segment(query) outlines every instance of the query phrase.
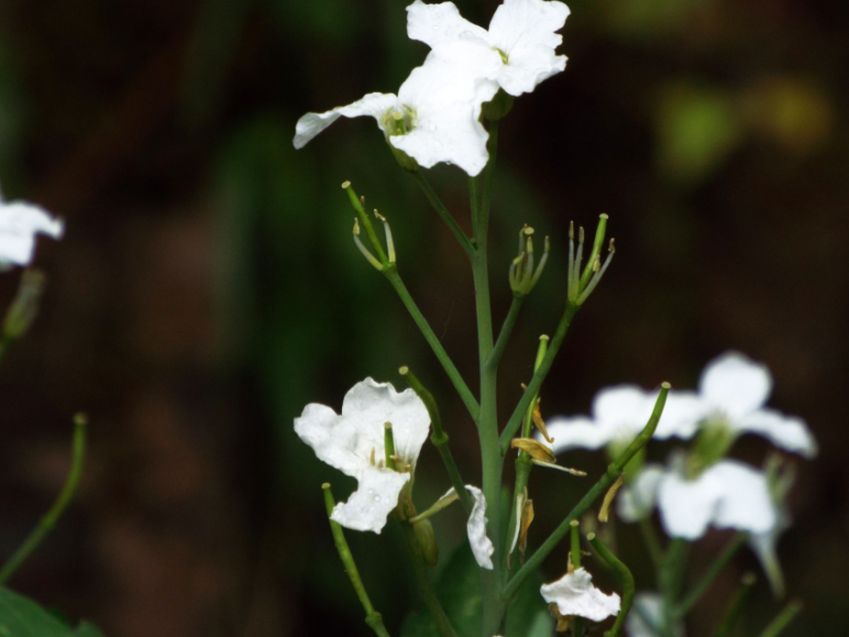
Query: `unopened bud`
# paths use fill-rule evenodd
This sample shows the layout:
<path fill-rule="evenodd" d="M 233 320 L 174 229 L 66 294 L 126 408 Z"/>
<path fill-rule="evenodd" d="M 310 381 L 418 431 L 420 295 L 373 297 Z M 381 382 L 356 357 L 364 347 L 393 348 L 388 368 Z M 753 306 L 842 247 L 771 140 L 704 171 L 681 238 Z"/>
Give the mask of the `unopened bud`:
<path fill-rule="evenodd" d="M 428 519 L 421 519 L 412 524 L 413 529 L 418 547 L 425 562 L 431 566 L 435 566 L 438 560 L 439 551 L 433 527 Z"/>
<path fill-rule="evenodd" d="M 21 277 L 16 295 L 7 311 L 3 325 L 3 334 L 6 339 L 17 339 L 21 337 L 27 332 L 37 315 L 46 279 L 42 272 L 35 270 L 25 270 Z"/>

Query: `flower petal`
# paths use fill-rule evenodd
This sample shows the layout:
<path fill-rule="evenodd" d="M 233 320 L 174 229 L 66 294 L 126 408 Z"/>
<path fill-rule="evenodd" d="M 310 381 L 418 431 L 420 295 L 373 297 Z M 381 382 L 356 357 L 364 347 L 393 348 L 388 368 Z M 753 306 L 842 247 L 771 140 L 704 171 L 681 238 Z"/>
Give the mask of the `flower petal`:
<path fill-rule="evenodd" d="M 617 512 L 620 518 L 627 522 L 633 522 L 647 517 L 655 506 L 659 487 L 665 473 L 665 469 L 659 465 L 651 464 L 643 467 L 633 480 L 622 489 L 617 499 Z"/>
<path fill-rule="evenodd" d="M 755 363 L 746 357 L 736 352 L 729 352 L 709 363 L 702 375 L 700 382 L 700 395 L 715 407 L 725 413 L 732 422 L 762 406 L 765 402 L 771 390 L 772 380 L 769 372 L 765 366 Z"/>
<path fill-rule="evenodd" d="M 383 458 L 384 423 L 388 422 L 392 423 L 396 455 L 409 464 L 415 466 L 421 449 L 429 433 L 430 419 L 424 404 L 411 388 L 398 393 L 390 383 L 380 383 L 368 378 L 354 386 L 344 397 L 341 416 L 347 421 L 351 422 L 357 433 L 355 448 L 362 458 L 368 458 L 372 448 L 378 448 L 378 460 Z"/>
<path fill-rule="evenodd" d="M 434 49 L 451 43 L 462 37 L 477 37 L 485 40 L 487 36 L 486 30 L 462 17 L 457 7 L 451 2 L 444 2 L 432 4 L 425 4 L 421 0 L 417 0 L 407 7 L 407 34 L 410 39 L 420 41 Z"/>
<path fill-rule="evenodd" d="M 798 418 L 785 416 L 776 411 L 767 409 L 759 409 L 744 416 L 733 423 L 734 429 L 740 432 L 755 433 L 765 437 L 777 446 L 789 451 L 799 453 L 809 459 L 817 454 L 817 444 L 804 421 Z"/>
<path fill-rule="evenodd" d="M 0 200 L 0 265 L 12 263 L 18 265 L 26 265 L 30 263 L 35 243 L 35 233 L 46 234 L 57 239 L 62 236 L 64 228 L 63 222 L 50 216 L 46 211 L 35 205 L 16 201 L 5 205 Z"/>
<path fill-rule="evenodd" d="M 547 603 L 556 604 L 559 614 L 566 616 L 580 616 L 596 621 L 602 621 L 608 617 L 618 615 L 620 608 L 620 598 L 618 594 L 606 594 L 592 585 L 592 576 L 583 568 L 579 568 L 574 571 L 565 575 L 557 581 L 541 585 L 540 592 Z"/>
<path fill-rule="evenodd" d="M 516 96 L 531 91 L 542 81 L 564 70 L 567 57 L 555 55 L 555 50 L 562 42 L 562 36 L 555 32 L 562 28 L 569 14 L 569 8 L 561 2 L 537 0 L 506 0 L 496 10 L 489 27 L 489 42 L 509 58 L 497 80 L 507 93 Z"/>
<path fill-rule="evenodd" d="M 414 126 L 409 133 L 388 137 L 391 144 L 411 157 L 422 167 L 429 168 L 438 163 L 446 162 L 456 165 L 472 176 L 478 175 L 488 161 L 487 141 L 488 134 L 479 120 L 482 104 L 495 96 L 498 86 L 493 82 L 475 77 L 464 61 L 459 60 L 449 64 L 436 57 L 429 57 L 423 65 L 414 69 L 399 90 L 399 99 L 402 104 L 411 108 L 415 114 Z"/>
<path fill-rule="evenodd" d="M 402 473 L 383 468 L 370 467 L 359 474 L 357 491 L 353 492 L 346 502 L 337 503 L 331 515 L 332 519 L 348 529 L 380 533 L 386 523 L 388 516 L 397 505 L 400 491 L 410 479 L 410 473 Z"/>
<path fill-rule="evenodd" d="M 474 503 L 467 524 L 467 533 L 471 549 L 476 561 L 480 567 L 489 570 L 494 568 L 491 557 L 494 552 L 494 545 L 487 535 L 486 501 L 481 490 L 473 485 L 466 485 L 466 488 L 472 496 Z"/>
<path fill-rule="evenodd" d="M 771 497 L 767 480 L 765 474 L 742 463 L 731 460 L 725 460 L 717 463 L 705 471 L 704 476 L 717 484 L 721 494 L 714 516 L 713 523 L 720 528 L 733 528 L 754 533 L 765 533 L 774 528 L 777 522 L 776 509 Z"/>
<path fill-rule="evenodd" d="M 362 116 L 372 116 L 381 127 L 380 116 L 388 110 L 396 106 L 398 101 L 396 95 L 373 92 L 350 104 L 319 113 L 310 112 L 302 116 L 296 124 L 296 133 L 292 143 L 296 149 L 302 148 L 317 135 L 332 124 L 341 116 L 352 118 Z"/>
<path fill-rule="evenodd" d="M 585 417 L 574 417 L 570 418 L 556 417 L 548 421 L 547 428 L 549 434 L 554 440 L 550 447 L 555 455 L 573 448 L 592 449 L 598 449 L 608 444 L 612 438 L 612 430 L 601 426 L 595 422 Z M 546 444 L 539 433 L 537 439 Z"/>
<path fill-rule="evenodd" d="M 653 438 L 666 439 L 673 436 L 684 439 L 689 439 L 697 432 L 700 422 L 709 414 L 709 407 L 703 399 L 693 392 L 670 391 L 660 420 Z"/>
<path fill-rule="evenodd" d="M 702 536 L 713 519 L 720 499 L 723 495 L 722 486 L 706 472 L 692 480 L 687 480 L 674 471 L 668 471 L 661 480 L 658 491 L 658 505 L 663 525 L 668 535 L 692 540 Z"/>

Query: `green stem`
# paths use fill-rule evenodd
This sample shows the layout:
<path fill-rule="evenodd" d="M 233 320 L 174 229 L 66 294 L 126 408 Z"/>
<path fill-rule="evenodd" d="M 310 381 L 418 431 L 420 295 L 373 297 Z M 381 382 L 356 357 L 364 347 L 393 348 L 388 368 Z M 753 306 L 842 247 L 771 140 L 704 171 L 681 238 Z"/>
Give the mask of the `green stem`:
<path fill-rule="evenodd" d="M 500 445 L 503 454 L 509 449 L 511 439 L 515 436 L 521 425 L 522 420 L 533 400 L 538 394 L 542 384 L 550 370 L 557 354 L 561 347 L 573 319 L 579 308 L 577 304 L 568 302 L 548 347 L 546 354 L 512 413 L 500 437 Z"/>
<path fill-rule="evenodd" d="M 789 603 L 761 633 L 759 637 L 778 637 L 788 625 L 802 609 L 802 604 L 799 600 L 794 600 Z"/>
<path fill-rule="evenodd" d="M 326 509 L 333 539 L 343 567 L 366 614 L 365 621 L 378 637 L 390 637 L 384 625 L 381 614 L 375 609 L 368 595 L 351 552 L 344 535 L 341 525 L 330 518 L 335 504 L 329 483 L 323 483 L 322 487 Z"/>
<path fill-rule="evenodd" d="M 474 257 L 475 248 L 471 241 L 460 226 L 434 190 L 424 174 L 421 170 L 417 170 L 411 173 L 428 200 L 433 209 L 447 226 L 459 244 L 470 259 Z"/>
<path fill-rule="evenodd" d="M 572 566 L 576 569 L 581 568 L 582 564 L 580 540 L 580 524 L 577 520 L 573 520 L 570 524 L 570 550 L 569 555 Z M 585 623 L 581 617 L 575 616 L 572 623 L 572 633 L 573 637 L 583 637 L 585 630 Z"/>
<path fill-rule="evenodd" d="M 409 523 L 401 522 L 402 527 L 409 551 L 412 559 L 414 574 L 419 592 L 422 599 L 436 625 L 440 637 L 458 637 L 434 591 L 428 574 L 426 565 L 413 529 Z"/>
<path fill-rule="evenodd" d="M 677 603 L 684 577 L 687 553 L 689 546 L 687 542 L 680 538 L 674 538 L 669 544 L 664 556 L 658 575 L 658 588 L 663 598 L 662 635 L 671 636 L 676 634 L 675 628 L 678 624 Z"/>
<path fill-rule="evenodd" d="M 399 371 L 409 385 L 424 403 L 430 417 L 432 429 L 430 440 L 437 450 L 448 474 L 449 478 L 460 501 L 468 514 L 472 508 L 472 501 L 450 449 L 449 444 L 449 436 L 444 430 L 437 404 L 432 394 L 407 366 L 402 366 Z"/>
<path fill-rule="evenodd" d="M 663 560 L 663 551 L 657 534 L 649 518 L 644 517 L 639 522 L 639 527 L 654 567 L 656 571 L 660 566 Z"/>
<path fill-rule="evenodd" d="M 540 566 L 542 562 L 555 548 L 569 530 L 572 521 L 577 519 L 590 508 L 593 504 L 621 474 L 625 466 L 650 440 L 656 428 L 664 407 L 670 387 L 669 383 L 663 383 L 651 415 L 646 425 L 622 453 L 608 467 L 602 476 L 573 508 L 560 524 L 509 581 L 504 590 L 504 596 L 507 600 L 516 592 L 524 580 Z"/>
<path fill-rule="evenodd" d="M 479 418 L 480 407 L 468 386 L 426 319 L 416 304 L 395 267 L 388 267 L 382 272 L 395 291 L 437 358 L 473 420 L 477 422 Z"/>
<path fill-rule="evenodd" d="M 690 592 L 684 599 L 675 609 L 675 616 L 679 618 L 685 616 L 711 586 L 716 578 L 746 541 L 748 536 L 745 534 L 738 534 L 728 543 L 721 554 L 716 559 L 712 560 L 704 573 Z"/>
<path fill-rule="evenodd" d="M 750 595 L 756 582 L 756 577 L 751 573 L 746 573 L 741 580 L 741 582 L 722 620 L 714 634 L 714 637 L 730 637 L 735 626 L 741 614 L 742 610 Z"/>
<path fill-rule="evenodd" d="M 501 327 L 495 344 L 487 362 L 490 367 L 497 368 L 500 362 L 518 318 L 525 298 L 525 296 L 514 295 L 508 312 Z"/>
<path fill-rule="evenodd" d="M 0 570 L 0 586 L 4 585 L 27 558 L 38 546 L 53 528 L 71 501 L 77 489 L 82 471 L 86 445 L 86 419 L 81 413 L 74 417 L 74 425 L 71 464 L 64 484 L 55 501 L 21 545 L 6 562 Z"/>
<path fill-rule="evenodd" d="M 626 565 L 613 554 L 597 537 L 593 532 L 587 535 L 588 541 L 601 558 L 615 573 L 621 590 L 621 602 L 620 611 L 613 626 L 604 633 L 604 637 L 615 637 L 619 634 L 630 611 L 635 593 L 635 581 L 633 575 Z"/>
<path fill-rule="evenodd" d="M 485 499 L 490 522 L 488 533 L 494 545 L 493 571 L 481 571 L 482 595 L 482 634 L 487 637 L 500 632 L 504 611 L 504 604 L 499 593 L 502 577 L 503 551 L 500 505 L 503 454 L 499 446 L 496 387 L 497 379 L 497 368 L 488 364 L 494 344 L 488 266 L 488 236 L 490 205 L 489 193 L 494 162 L 497 132 L 493 130 L 489 143 L 490 159 L 482 174 L 470 180 L 470 203 L 475 251 L 471 262 L 474 288 L 478 343 L 480 383 L 480 415 L 478 420 L 482 470 L 482 489 Z"/>

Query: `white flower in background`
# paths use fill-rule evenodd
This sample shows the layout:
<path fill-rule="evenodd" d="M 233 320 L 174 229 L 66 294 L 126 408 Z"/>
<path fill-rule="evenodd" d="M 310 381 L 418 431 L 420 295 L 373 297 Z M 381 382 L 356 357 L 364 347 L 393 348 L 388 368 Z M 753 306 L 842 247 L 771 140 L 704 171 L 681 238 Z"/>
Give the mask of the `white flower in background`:
<path fill-rule="evenodd" d="M 804 422 L 798 418 L 785 416 L 776 411 L 763 407 L 772 389 L 772 378 L 767 368 L 736 352 L 728 352 L 709 363 L 700 378 L 699 395 L 707 412 L 707 426 L 725 427 L 733 437 L 746 433 L 755 433 L 765 437 L 778 447 L 809 457 L 815 456 L 817 450 L 816 443 Z"/>
<path fill-rule="evenodd" d="M 648 392 L 636 386 L 622 385 L 601 390 L 595 396 L 592 407 L 592 419 L 583 416 L 552 418 L 547 425 L 548 433 L 554 440 L 551 451 L 558 453 L 574 448 L 597 449 L 611 444 L 628 443 L 644 428 L 653 410 L 657 397 L 657 391 Z M 664 439 L 671 437 L 688 438 L 695 434 L 703 410 L 699 399 L 693 393 L 679 392 L 670 392 L 662 415 L 653 438 Z"/>
<path fill-rule="evenodd" d="M 583 568 L 579 568 L 555 581 L 541 586 L 540 593 L 547 603 L 556 605 L 558 613 L 562 616 L 579 616 L 595 621 L 602 621 L 608 617 L 617 615 L 620 610 L 620 597 L 617 593 L 606 594 L 592 585 L 592 576 Z"/>
<path fill-rule="evenodd" d="M 633 606 L 626 620 L 627 634 L 631 637 L 657 637 L 661 632 L 664 620 L 664 605 L 662 595 L 652 592 L 640 592 L 635 595 Z M 672 627 L 672 636 L 680 637 L 685 634 L 680 624 Z"/>
<path fill-rule="evenodd" d="M 497 91 L 497 86 L 491 81 L 482 80 L 474 73 L 475 63 L 474 55 L 448 63 L 433 58 L 415 69 L 400 87 L 397 95 L 382 93 L 370 93 L 355 102 L 320 113 L 307 113 L 298 120 L 293 144 L 298 150 L 340 117 L 372 116 L 391 145 L 411 158 L 420 166 L 429 168 L 438 163 L 455 164 L 471 176 L 477 175 L 488 162 L 487 142 L 488 134 L 479 120 L 482 104 L 492 98 Z"/>
<path fill-rule="evenodd" d="M 464 19 L 452 2 L 429 4 L 417 0 L 407 7 L 408 17 L 407 31 L 409 38 L 423 42 L 432 48 L 432 55 L 447 60 L 461 60 L 471 55 L 476 59 L 477 71 L 480 77 L 493 80 L 510 95 L 517 96 L 532 91 L 540 82 L 564 70 L 567 57 L 555 54 L 555 50 L 562 42 L 562 36 L 556 33 L 564 25 L 570 9 L 562 2 L 538 0 L 505 0 L 496 10 L 487 30 Z"/>
<path fill-rule="evenodd" d="M 389 383 L 379 383 L 368 377 L 354 386 L 344 397 L 341 414 L 322 404 L 309 403 L 294 423 L 296 434 L 314 450 L 319 459 L 358 480 L 358 487 L 346 502 L 337 503 L 330 517 L 344 527 L 356 530 L 381 531 L 390 512 L 396 507 L 401 490 L 410 479 L 422 446 L 427 438 L 430 422 L 426 408 L 412 389 L 398 393 Z M 398 465 L 398 471 L 385 467 L 384 431 L 386 422 L 391 422 Z"/>
<path fill-rule="evenodd" d="M 633 521 L 645 517 L 656 504 L 665 531 L 669 536 L 693 540 L 702 536 L 710 525 L 719 528 L 731 528 L 756 534 L 770 533 L 777 525 L 778 517 L 765 473 L 734 460 L 722 460 L 707 468 L 696 477 L 688 478 L 683 473 L 683 463 L 676 459 L 670 469 L 652 464 L 645 466 L 630 484 L 623 488 L 618 501 L 618 514 L 626 521 Z"/>
<path fill-rule="evenodd" d="M 21 201 L 4 202 L 0 195 L 0 269 L 5 269 L 13 265 L 25 266 L 29 264 L 32 259 L 35 243 L 35 237 L 37 233 L 45 234 L 57 239 L 61 238 L 64 228 L 63 222 L 52 217 L 40 207 Z"/>

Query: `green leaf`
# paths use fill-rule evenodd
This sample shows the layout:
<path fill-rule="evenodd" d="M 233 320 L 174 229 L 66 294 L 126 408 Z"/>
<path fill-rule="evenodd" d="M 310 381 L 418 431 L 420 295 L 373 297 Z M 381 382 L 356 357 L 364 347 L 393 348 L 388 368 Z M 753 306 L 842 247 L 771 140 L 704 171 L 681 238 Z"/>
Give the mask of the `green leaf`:
<path fill-rule="evenodd" d="M 32 600 L 5 588 L 0 588 L 0 637 L 103 637 L 103 633 L 91 624 L 84 622 L 76 629 L 67 626 Z"/>
<path fill-rule="evenodd" d="M 436 592 L 459 637 L 479 637 L 481 616 L 480 568 L 476 563 L 468 546 L 464 543 L 452 555 L 440 573 L 435 583 Z M 540 578 L 530 577 L 516 595 L 508 611 L 505 637 L 546 637 L 551 634 L 553 623 L 539 594 Z M 401 637 L 432 637 L 438 634 L 435 626 L 425 609 L 409 614 L 402 627 Z"/>

